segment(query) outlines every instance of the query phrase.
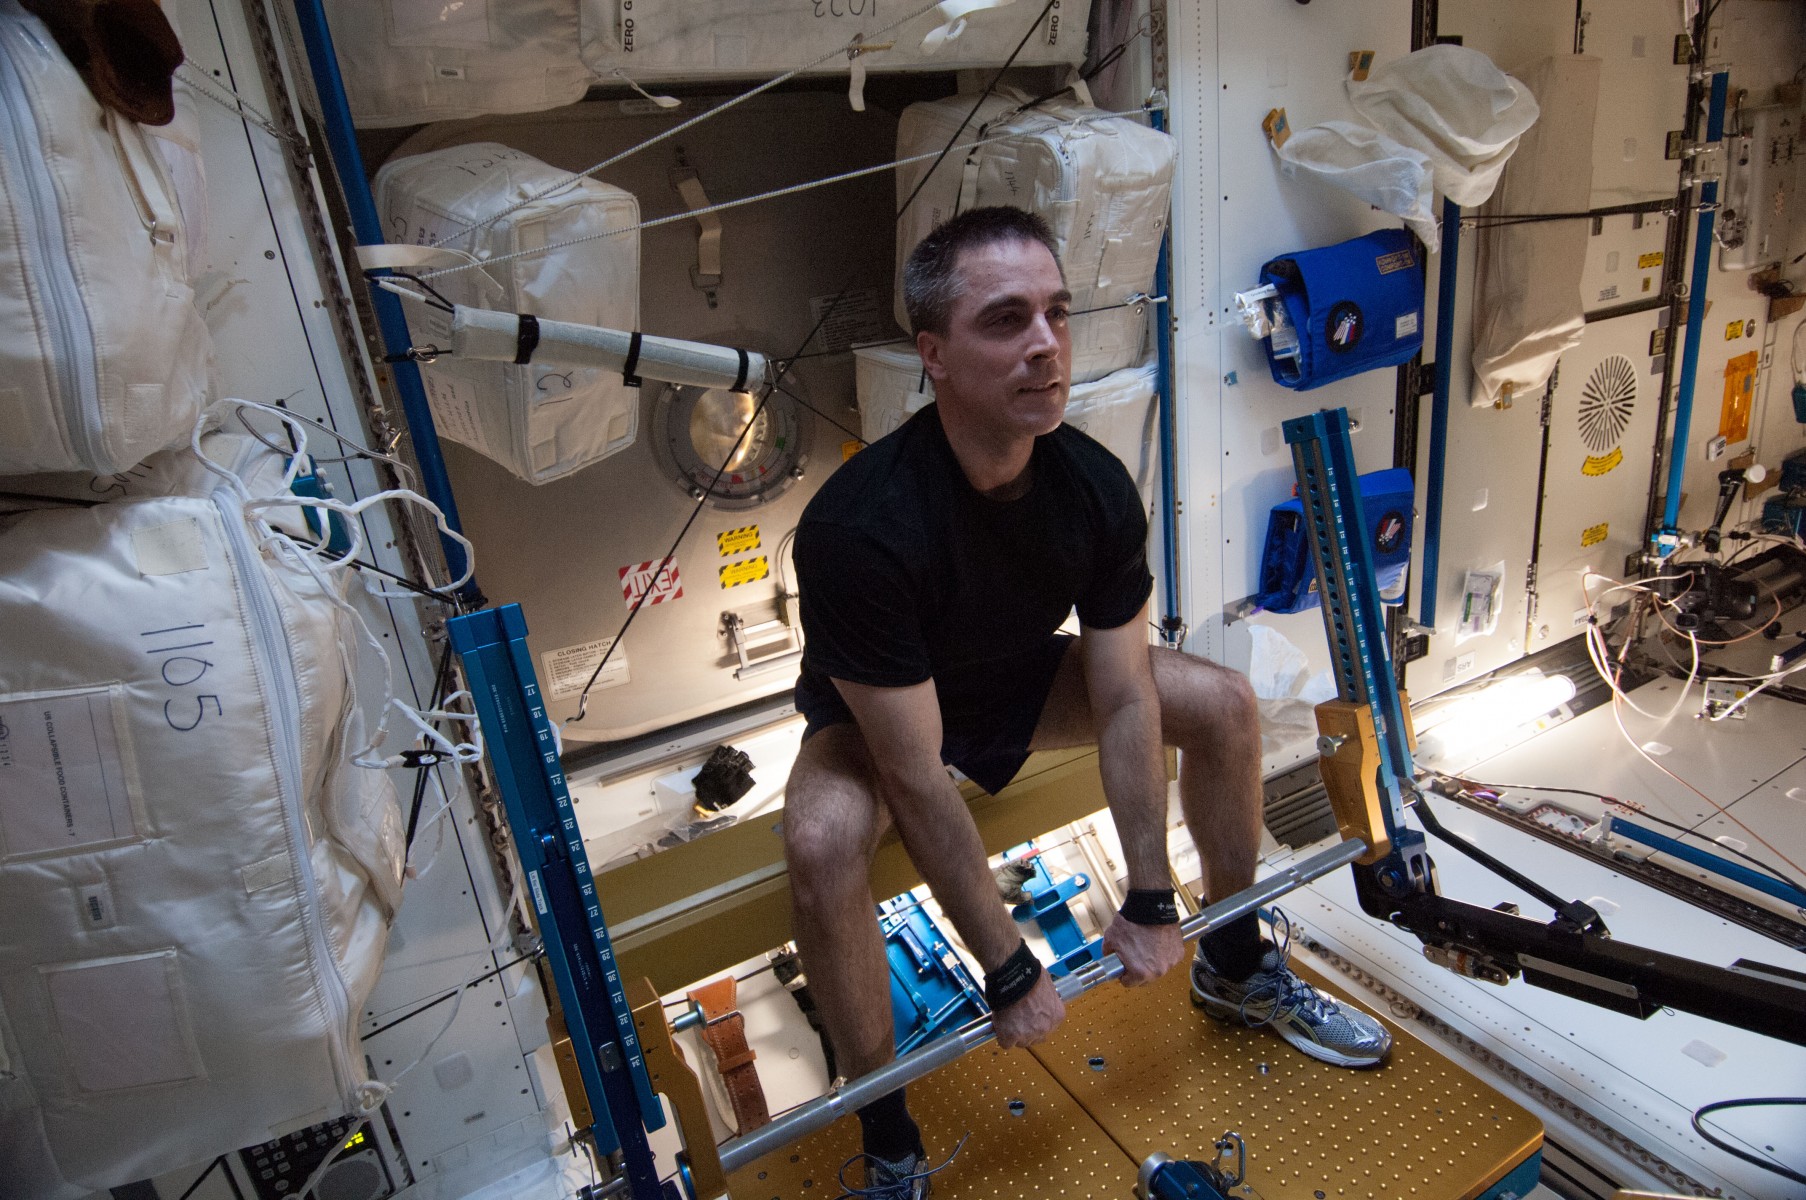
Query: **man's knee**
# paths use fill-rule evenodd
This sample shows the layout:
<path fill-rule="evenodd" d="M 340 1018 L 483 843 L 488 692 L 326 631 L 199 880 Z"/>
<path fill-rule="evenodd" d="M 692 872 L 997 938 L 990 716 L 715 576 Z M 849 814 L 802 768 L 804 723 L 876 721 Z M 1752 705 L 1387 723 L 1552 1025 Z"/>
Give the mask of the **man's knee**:
<path fill-rule="evenodd" d="M 1155 679 L 1159 687 L 1167 743 L 1182 746 L 1201 737 L 1217 740 L 1242 734 L 1258 736 L 1259 716 L 1258 701 L 1249 678 L 1240 672 L 1184 652 L 1153 647 Z"/>
<path fill-rule="evenodd" d="M 820 897 L 825 899 L 864 885 L 871 854 L 882 828 L 881 807 L 859 754 L 844 744 L 848 740 L 834 728 L 817 734 L 799 757 L 787 785 L 783 829 L 787 868 L 799 905 Z M 815 745 L 832 734 L 835 744 Z"/>

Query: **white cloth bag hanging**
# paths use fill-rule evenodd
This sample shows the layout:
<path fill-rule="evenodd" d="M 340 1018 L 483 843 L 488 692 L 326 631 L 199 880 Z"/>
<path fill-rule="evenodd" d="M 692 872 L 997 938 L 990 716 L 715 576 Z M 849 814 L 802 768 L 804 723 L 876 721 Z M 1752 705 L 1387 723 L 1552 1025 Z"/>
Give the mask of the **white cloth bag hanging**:
<path fill-rule="evenodd" d="M 896 317 L 907 328 L 902 292 L 903 267 L 918 241 L 957 212 L 990 205 L 1015 205 L 1043 216 L 1055 234 L 1072 304 L 1073 383 L 1094 381 L 1142 360 L 1147 314 L 1138 306 L 1122 307 L 1133 295 L 1151 293 L 1168 214 L 1175 150 L 1171 137 L 1128 118 L 1103 117 L 1096 108 L 1060 98 L 1023 111 L 1027 97 L 1013 92 L 988 98 L 960 134 L 954 149 L 929 176 L 933 160 L 901 166 L 896 173 L 899 207 L 912 195 L 925 175 L 929 180 L 897 224 Z M 936 151 L 948 144 L 974 106 L 970 96 L 909 105 L 898 122 L 898 158 Z M 970 143 L 1003 135 L 1009 139 L 975 147 Z"/>
<path fill-rule="evenodd" d="M 142 127 L 99 106 L 42 24 L 11 0 L 0 0 L 0 249 L 0 475 L 80 469 L 104 474 L 124 470 L 157 450 L 187 438 L 208 387 L 212 344 L 189 289 L 189 237 L 164 163 Z"/>
<path fill-rule="evenodd" d="M 577 179 L 526 154 L 496 143 L 475 143 L 390 161 L 376 174 L 376 204 L 392 242 L 424 245 L 445 240 L 435 265 L 480 265 L 434 279 L 434 286 L 453 302 L 620 330 L 636 330 L 639 317 L 639 235 L 637 230 L 490 266 L 481 260 L 633 227 L 640 221 L 637 201 L 628 191 L 591 179 Z M 545 483 L 583 468 L 631 446 L 637 432 L 640 390 L 626 385 L 620 375 L 596 369 L 444 360 L 420 368 L 438 433 L 490 457 L 527 482 Z M 433 310 L 410 303 L 408 313 L 416 343 L 451 344 L 432 330 Z M 552 192 L 481 228 L 469 228 L 533 195 Z"/>
<path fill-rule="evenodd" d="M 386 773 L 348 765 L 364 737 L 350 680 L 352 632 L 336 578 L 307 570 L 287 551 L 262 549 L 239 492 L 223 484 L 209 494 L 132 499 L 0 518 L 0 908 L 0 1043 L 14 1048 L 13 1079 L 0 1083 L 0 1108 L 35 1108 L 49 1154 L 66 1180 L 98 1190 L 151 1176 L 377 1102 L 357 1043 L 357 1021 L 379 969 L 402 878 L 401 815 Z M 153 489 L 203 478 L 175 461 L 145 474 Z M 235 456 L 250 480 L 270 481 L 257 449 Z M 0 1148 L 0 1179 L 8 1156 L 27 1147 Z"/>
<path fill-rule="evenodd" d="M 580 100 L 596 78 L 577 56 L 577 0 L 462 0 L 451 5 L 440 0 L 324 0 L 332 37 L 354 123 L 361 127 L 389 127 L 492 114 L 540 111 Z"/>
<path fill-rule="evenodd" d="M 1525 86 L 1499 69 L 1484 53 L 1465 47 L 1445 43 L 1418 50 L 1373 71 L 1366 81 L 1347 81 L 1348 97 L 1363 120 L 1396 141 L 1430 158 L 1436 190 L 1465 208 L 1485 203 L 1524 132 L 1539 118 L 1537 100 Z"/>
<path fill-rule="evenodd" d="M 1400 217 L 1434 254 L 1440 247 L 1440 230 L 1432 206 L 1432 170 L 1428 156 L 1370 128 L 1344 121 L 1330 121 L 1293 132 L 1275 151 L 1288 179 L 1315 178 L 1352 194 L 1383 211 Z"/>
<path fill-rule="evenodd" d="M 1547 384 L 1562 354 L 1580 344 L 1586 327 L 1582 283 L 1591 228 L 1586 219 L 1483 226 L 1478 230 L 1473 362 L 1476 379 L 1472 405 L 1490 406 L 1510 397 L 1535 394 Z M 1590 205 L 1593 175 L 1592 142 L 1603 64 L 1599 58 L 1563 55 L 1543 59 L 1525 72 L 1524 81 L 1546 111 L 1563 113 L 1563 120 L 1540 122 L 1526 134 L 1482 215 L 1584 212 Z"/>
<path fill-rule="evenodd" d="M 1037 0 L 1011 0 L 980 5 L 954 0 L 963 17 L 949 22 L 948 4 L 884 31 L 924 3 L 918 0 L 744 0 L 581 0 L 581 54 L 587 64 L 605 78 L 617 70 L 634 79 L 670 80 L 778 73 L 796 68 L 848 45 L 856 38 L 880 48 L 860 54 L 861 65 L 872 70 L 922 69 L 947 70 L 1000 64 L 1010 56 L 1044 6 Z M 1023 46 L 1016 65 L 1077 65 L 1086 57 L 1090 0 L 1061 0 Z M 843 73 L 852 67 L 847 56 L 836 54 L 814 70 Z"/>

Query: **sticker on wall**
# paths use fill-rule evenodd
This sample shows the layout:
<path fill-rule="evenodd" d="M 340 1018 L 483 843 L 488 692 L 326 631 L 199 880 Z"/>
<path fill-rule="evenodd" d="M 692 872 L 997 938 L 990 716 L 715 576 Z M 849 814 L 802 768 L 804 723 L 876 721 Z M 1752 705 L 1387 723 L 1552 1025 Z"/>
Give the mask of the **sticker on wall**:
<path fill-rule="evenodd" d="M 1731 341 L 1737 340 L 1744 336 L 1744 322 L 1740 320 L 1733 320 L 1727 324 L 1725 332 L 1725 341 Z"/>
<path fill-rule="evenodd" d="M 717 534 L 719 556 L 725 558 L 760 548 L 761 542 L 760 527 L 755 524 L 724 531 Z"/>
<path fill-rule="evenodd" d="M 1588 548 L 1603 543 L 1609 535 L 1609 523 L 1604 522 L 1587 527 L 1582 532 L 1580 541 L 1582 548 Z"/>
<path fill-rule="evenodd" d="M 1631 360 L 1621 355 L 1614 355 L 1605 359 L 1596 367 L 1583 386 L 1577 419 L 1583 444 L 1589 452 L 1582 465 L 1582 475 L 1592 477 L 1607 474 L 1621 463 L 1624 456 L 1619 442 L 1630 422 L 1637 396 L 1637 371 Z"/>
<path fill-rule="evenodd" d="M 1662 267 L 1664 260 L 1664 254 L 1661 250 L 1642 254 L 1638 260 L 1638 268 L 1644 270 Z"/>
<path fill-rule="evenodd" d="M 867 444 L 861 439 L 848 439 L 842 442 L 841 450 L 843 462 L 848 460 Z"/>
<path fill-rule="evenodd" d="M 1725 368 L 1725 385 L 1719 434 L 1728 443 L 1744 441 L 1748 438 L 1753 400 L 1754 385 L 1758 371 L 1759 354 L 1756 350 L 1729 360 Z"/>
<path fill-rule="evenodd" d="M 653 560 L 621 567 L 618 572 L 624 601 L 630 605 L 635 604 L 645 594 L 647 606 L 681 598 L 683 594 L 677 561 L 673 558 L 661 561 Z"/>
<path fill-rule="evenodd" d="M 734 587 L 766 578 L 770 572 L 769 563 L 766 556 L 761 555 L 754 558 L 727 564 L 719 568 L 720 584 L 723 589 Z"/>
<path fill-rule="evenodd" d="M 586 686 L 598 690 L 624 685 L 632 680 L 624 644 L 610 652 L 617 639 L 608 638 L 541 652 L 541 686 L 547 696 L 553 700 L 581 694 Z M 606 663 L 592 686 L 589 681 L 606 657 Z"/>

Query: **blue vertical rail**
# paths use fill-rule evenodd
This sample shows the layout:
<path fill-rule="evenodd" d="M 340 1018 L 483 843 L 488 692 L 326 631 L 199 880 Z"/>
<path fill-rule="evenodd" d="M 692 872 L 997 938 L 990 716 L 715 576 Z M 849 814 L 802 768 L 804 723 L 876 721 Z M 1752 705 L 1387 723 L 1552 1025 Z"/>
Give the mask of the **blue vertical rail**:
<path fill-rule="evenodd" d="M 1703 332 L 1719 183 L 1716 179 L 1706 179 L 1701 186 L 1688 299 L 1688 318 L 1676 405 L 1674 429 L 1661 534 L 1671 535 L 1677 532 L 1701 340 Z M 1722 140 L 1729 72 L 1718 71 L 1712 77 L 1705 143 L 1716 143 Z M 1656 552 L 1664 554 L 1675 547 L 1672 540 L 1658 537 Z"/>
<path fill-rule="evenodd" d="M 1172 220 L 1169 212 L 1156 267 L 1153 308 L 1153 336 L 1157 353 L 1157 396 L 1162 516 L 1164 609 L 1161 624 L 1163 639 L 1176 646 L 1183 626 L 1181 610 L 1180 558 L 1178 537 L 1176 476 L 1177 462 L 1172 332 L 1171 273 Z M 1165 133 L 1166 123 L 1164 109 L 1150 110 L 1150 119 L 1153 129 Z"/>
<path fill-rule="evenodd" d="M 328 148 L 340 180 L 357 242 L 361 245 L 380 245 L 386 241 L 368 184 L 326 18 L 320 0 L 295 0 L 295 9 L 320 103 Z M 393 363 L 393 376 L 406 418 L 426 497 L 439 507 L 450 530 L 463 532 L 439 442 L 417 365 L 409 359 Z M 370 293 L 384 347 L 391 356 L 405 353 L 413 345 L 399 298 L 383 289 L 371 285 Z M 463 547 L 450 538 L 440 537 L 451 578 L 461 577 L 469 564 Z M 479 596 L 474 576 L 461 592 L 467 599 Z"/>
<path fill-rule="evenodd" d="M 1450 395 L 1452 383 L 1453 347 L 1460 238 L 1460 206 L 1445 198 L 1442 217 L 1435 361 L 1435 380 L 1431 411 L 1430 447 L 1426 481 L 1425 514 L 1419 613 L 1420 624 L 1435 627 L 1439 588 L 1439 566 Z"/>
<path fill-rule="evenodd" d="M 664 1126 L 663 1111 L 653 1091 L 600 906 L 526 640 L 527 628 L 519 605 L 513 604 L 452 618 L 447 632 L 463 663 L 495 779 L 529 888 L 585 1091 L 596 1117 L 592 1135 L 601 1153 L 622 1152 L 633 1197 L 650 1199 L 661 1195 L 657 1170 L 644 1131 Z"/>

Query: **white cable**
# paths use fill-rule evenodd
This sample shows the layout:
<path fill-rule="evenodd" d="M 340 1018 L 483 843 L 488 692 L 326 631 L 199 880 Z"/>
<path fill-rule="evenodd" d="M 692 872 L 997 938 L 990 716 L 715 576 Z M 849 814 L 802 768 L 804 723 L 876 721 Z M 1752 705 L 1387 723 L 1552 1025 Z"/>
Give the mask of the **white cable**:
<path fill-rule="evenodd" d="M 489 217 L 459 226 L 428 245 L 439 247 L 466 233 L 487 227 L 528 206 L 624 160 L 641 151 L 688 130 L 794 78 L 803 73 L 832 59 L 856 53 L 852 43 L 838 47 L 801 66 L 789 70 L 715 107 L 686 120 L 592 166 L 531 194 Z M 934 10 L 939 4 L 939 0 L 932 1 L 869 36 L 876 38 Z M 684 220 L 695 214 L 684 214 Z"/>
<path fill-rule="evenodd" d="M 525 258 L 537 257 L 603 238 L 694 220 L 698 217 L 889 171 L 901 166 L 942 157 L 945 151 L 936 150 L 815 180 L 744 197 L 542 246 L 494 256 L 482 261 L 481 267 L 490 267 Z M 1142 115 L 1151 110 L 1145 106 L 1116 112 L 1102 112 L 1080 118 L 1073 124 L 1089 124 L 1104 120 Z M 429 280 L 478 268 L 479 264 L 460 264 L 418 272 L 418 279 Z M 1020 133 L 1008 133 L 955 144 L 954 149 L 970 150 L 975 147 L 1021 138 Z"/>
<path fill-rule="evenodd" d="M 1755 696 L 1782 679 L 1798 671 L 1806 668 L 1806 661 L 1784 670 L 1772 674 L 1757 686 L 1738 698 L 1717 715 L 1711 716 L 1709 720 L 1716 723 L 1732 716 Z"/>

